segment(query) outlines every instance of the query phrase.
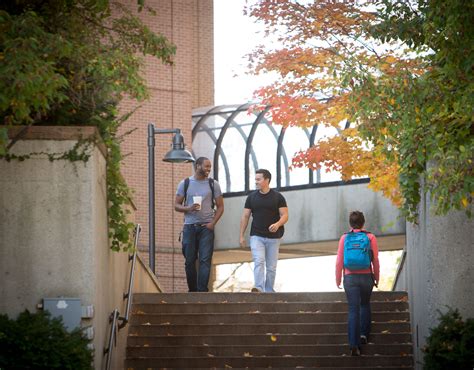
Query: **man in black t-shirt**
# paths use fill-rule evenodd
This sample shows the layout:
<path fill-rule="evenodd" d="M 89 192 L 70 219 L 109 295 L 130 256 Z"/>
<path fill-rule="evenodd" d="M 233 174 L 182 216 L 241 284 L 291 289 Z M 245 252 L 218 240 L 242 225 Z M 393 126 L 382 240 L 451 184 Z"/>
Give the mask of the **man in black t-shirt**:
<path fill-rule="evenodd" d="M 244 233 L 247 228 L 250 215 L 252 215 L 252 221 L 250 235 L 250 247 L 254 264 L 254 279 L 255 285 L 252 291 L 261 292 L 274 292 L 274 286 L 280 240 L 284 233 L 284 225 L 288 220 L 288 210 L 285 198 L 277 191 L 270 189 L 271 174 L 268 170 L 262 169 L 258 169 L 255 176 L 256 190 L 249 194 L 246 200 L 240 226 L 240 247 L 245 248 L 246 244 Z"/>

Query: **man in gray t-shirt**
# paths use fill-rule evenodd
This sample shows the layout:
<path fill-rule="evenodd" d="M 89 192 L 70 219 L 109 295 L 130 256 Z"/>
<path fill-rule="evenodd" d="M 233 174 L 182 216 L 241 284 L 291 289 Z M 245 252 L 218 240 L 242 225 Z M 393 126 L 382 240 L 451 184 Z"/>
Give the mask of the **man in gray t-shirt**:
<path fill-rule="evenodd" d="M 207 292 L 212 258 L 214 246 L 214 228 L 224 211 L 224 206 L 222 193 L 218 182 L 208 177 L 211 169 L 211 163 L 209 159 L 204 157 L 199 157 L 195 163 L 195 172 L 193 176 L 180 182 L 176 191 L 175 210 L 184 213 L 184 220 L 182 244 L 182 251 L 185 258 L 185 268 L 188 287 L 190 292 Z M 199 271 L 196 270 L 196 260 L 199 260 Z M 214 203 L 215 209 L 212 208 Z"/>

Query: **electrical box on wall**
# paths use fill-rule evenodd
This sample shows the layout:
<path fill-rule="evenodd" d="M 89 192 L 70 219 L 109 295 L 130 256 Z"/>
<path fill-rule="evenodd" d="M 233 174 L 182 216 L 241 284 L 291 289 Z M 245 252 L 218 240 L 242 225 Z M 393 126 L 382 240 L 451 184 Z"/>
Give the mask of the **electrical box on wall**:
<path fill-rule="evenodd" d="M 73 331 L 75 329 L 80 327 L 82 314 L 81 302 L 79 298 L 43 298 L 43 309 L 49 311 L 52 317 L 62 317 L 62 320 L 65 327 L 69 332 Z"/>

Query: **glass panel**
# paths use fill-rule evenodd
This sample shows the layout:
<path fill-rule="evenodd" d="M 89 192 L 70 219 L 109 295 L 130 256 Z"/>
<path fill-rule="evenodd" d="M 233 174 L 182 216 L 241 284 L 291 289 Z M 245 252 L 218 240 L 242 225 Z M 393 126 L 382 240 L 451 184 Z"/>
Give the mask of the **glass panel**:
<path fill-rule="evenodd" d="M 269 124 L 262 122 L 257 127 L 254 138 L 252 142 L 252 147 L 256 155 L 259 168 L 268 169 L 272 175 L 271 187 L 276 187 L 276 164 L 277 140 L 280 128 L 276 126 L 271 127 Z M 255 190 L 255 170 L 257 170 L 254 166 L 252 161 L 250 161 L 250 189 Z M 272 131 L 276 132 L 276 138 L 274 133 Z"/>
<path fill-rule="evenodd" d="M 227 184 L 228 191 L 233 192 L 243 191 L 245 187 L 244 177 L 245 167 L 244 156 L 245 158 L 246 139 L 248 138 L 239 131 L 240 127 L 237 126 L 238 119 L 240 115 L 246 115 L 246 111 L 238 114 L 230 124 L 224 136 L 222 143 L 222 149 L 225 155 L 231 175 L 229 184 Z M 219 180 L 221 180 L 222 174 L 222 167 L 219 167 Z"/>
<path fill-rule="evenodd" d="M 320 140 L 322 140 L 338 135 L 338 131 L 335 127 L 329 126 L 319 125 L 316 133 L 315 142 L 316 144 Z M 340 181 L 341 177 L 340 172 L 336 171 L 328 171 L 327 166 L 322 166 L 320 173 L 320 182 L 325 182 Z"/>
<path fill-rule="evenodd" d="M 308 136 L 303 128 L 295 127 L 287 127 L 283 141 L 284 147 L 288 158 L 289 166 L 291 166 L 293 156 L 299 151 L 308 149 L 309 144 L 309 140 Z M 284 171 L 289 169 L 285 168 L 282 160 L 282 186 L 291 186 L 308 184 L 309 178 L 309 172 L 306 167 L 300 168 L 295 168 L 289 171 L 290 182 L 286 184 L 286 178 L 284 175 Z"/>

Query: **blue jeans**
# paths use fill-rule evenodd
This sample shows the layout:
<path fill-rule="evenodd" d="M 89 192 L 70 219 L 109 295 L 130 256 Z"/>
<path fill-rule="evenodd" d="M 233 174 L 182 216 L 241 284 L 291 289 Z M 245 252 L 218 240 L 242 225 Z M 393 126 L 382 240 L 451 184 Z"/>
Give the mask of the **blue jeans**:
<path fill-rule="evenodd" d="M 207 292 L 214 246 L 214 231 L 207 228 L 203 225 L 185 224 L 183 228 L 182 251 L 185 258 L 185 270 L 189 292 Z M 199 273 L 196 268 L 196 261 L 199 260 Z"/>
<path fill-rule="evenodd" d="M 371 317 L 370 298 L 374 284 L 374 282 L 371 274 L 350 274 L 344 276 L 344 289 L 347 297 L 349 309 L 348 318 L 348 331 L 349 343 L 351 347 L 360 347 L 360 335 L 369 336 L 371 327 Z"/>
<path fill-rule="evenodd" d="M 254 277 L 255 287 L 264 292 L 274 292 L 274 284 L 276 275 L 276 271 L 278 259 L 278 255 L 280 240 L 257 236 L 250 236 L 250 245 L 252 256 L 254 263 Z"/>

